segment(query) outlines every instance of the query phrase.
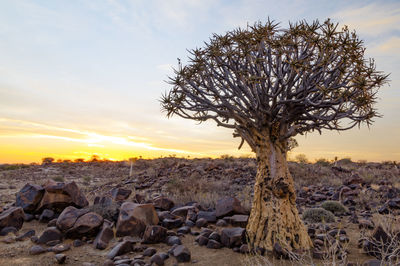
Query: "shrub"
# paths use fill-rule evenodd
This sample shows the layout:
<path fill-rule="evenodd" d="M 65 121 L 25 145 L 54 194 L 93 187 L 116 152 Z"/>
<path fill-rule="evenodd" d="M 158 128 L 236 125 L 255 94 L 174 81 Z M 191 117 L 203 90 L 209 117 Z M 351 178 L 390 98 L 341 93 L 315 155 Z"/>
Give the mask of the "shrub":
<path fill-rule="evenodd" d="M 335 218 L 332 212 L 326 210 L 322 208 L 308 208 L 310 209 L 306 209 L 303 214 L 303 220 L 304 220 L 311 223 L 316 223 L 323 222 L 330 223 L 335 221 Z"/>
<path fill-rule="evenodd" d="M 334 201 L 328 200 L 329 201 L 324 201 L 321 205 L 322 208 L 326 210 L 331 212 L 336 215 L 340 215 L 345 213 L 348 211 L 346 207 L 338 201 Z"/>
<path fill-rule="evenodd" d="M 305 154 L 298 154 L 295 158 L 296 161 L 302 164 L 304 164 L 308 163 L 308 160 Z"/>
<path fill-rule="evenodd" d="M 50 164 L 54 162 L 54 158 L 50 157 L 44 157 L 46 158 L 42 158 L 42 163 L 43 165 Z"/>
<path fill-rule="evenodd" d="M 318 164 L 324 166 L 329 166 L 330 164 L 329 160 L 328 160 L 324 158 L 318 158 L 320 159 L 316 159 L 316 164 Z"/>

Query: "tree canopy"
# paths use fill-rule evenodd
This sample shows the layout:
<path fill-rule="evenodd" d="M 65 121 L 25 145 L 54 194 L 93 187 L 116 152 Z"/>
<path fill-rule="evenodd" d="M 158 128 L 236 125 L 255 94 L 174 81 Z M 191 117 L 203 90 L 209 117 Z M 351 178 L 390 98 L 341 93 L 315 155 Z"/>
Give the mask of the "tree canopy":
<path fill-rule="evenodd" d="M 374 106 L 378 89 L 387 82 L 388 75 L 376 70 L 374 59 L 366 59 L 364 55 L 365 49 L 364 45 L 355 32 L 351 32 L 346 25 L 340 29 L 338 24 L 332 23 L 329 19 L 324 22 L 315 21 L 311 23 L 304 21 L 289 24 L 288 28 L 281 28 L 279 23 L 269 20 L 265 23 L 258 22 L 244 29 L 238 28 L 221 35 L 215 33 L 203 48 L 191 49 L 187 65 L 183 66 L 180 62 L 169 82 L 173 88 L 161 97 L 161 106 L 168 116 L 175 114 L 184 118 L 200 121 L 213 120 L 220 126 L 234 129 L 234 136 L 239 136 L 244 140 L 255 150 L 256 138 L 287 143 L 292 136 L 316 130 L 320 132 L 324 129 L 335 130 L 346 130 L 363 123 L 369 125 L 378 114 Z"/>

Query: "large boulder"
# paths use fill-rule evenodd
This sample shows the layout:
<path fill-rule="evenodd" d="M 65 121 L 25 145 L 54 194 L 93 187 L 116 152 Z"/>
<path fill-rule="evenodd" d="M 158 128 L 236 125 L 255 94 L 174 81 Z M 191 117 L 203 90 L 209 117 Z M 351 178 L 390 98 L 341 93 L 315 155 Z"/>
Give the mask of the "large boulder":
<path fill-rule="evenodd" d="M 245 228 L 235 227 L 233 228 L 226 228 L 221 231 L 221 243 L 225 246 L 231 248 L 236 247 L 240 247 L 242 243 L 245 239 Z"/>
<path fill-rule="evenodd" d="M 65 208 L 58 218 L 56 224 L 57 228 L 64 232 L 68 231 L 71 227 L 72 228 L 79 217 L 89 212 L 89 210 L 85 209 L 78 209 L 72 206 L 68 206 L 70 207 Z"/>
<path fill-rule="evenodd" d="M 174 202 L 170 199 L 166 197 L 162 196 L 156 197 L 153 201 L 154 206 L 158 209 L 160 209 L 166 211 L 167 211 L 174 207 Z"/>
<path fill-rule="evenodd" d="M 147 225 L 158 225 L 159 219 L 154 207 L 152 204 L 136 204 L 132 202 L 124 202 L 121 206 L 116 228 L 116 232 L 117 236 L 137 236 L 142 237 Z"/>
<path fill-rule="evenodd" d="M 143 235 L 143 243 L 149 244 L 153 244 L 157 243 L 164 242 L 167 236 L 167 229 L 161 226 L 155 225 L 151 225 L 147 226 Z"/>
<path fill-rule="evenodd" d="M 55 211 L 60 212 L 66 207 L 71 205 L 80 208 L 86 207 L 89 204 L 84 194 L 80 190 L 77 185 L 74 181 L 70 182 L 56 182 L 50 179 L 44 186 L 45 192 L 41 201 L 37 209 L 39 211 L 46 209 L 51 209 Z"/>
<path fill-rule="evenodd" d="M 31 213 L 35 211 L 43 196 L 45 191 L 43 187 L 42 186 L 28 183 L 16 194 L 16 206 L 21 207 L 23 208 L 24 212 L 26 212 Z"/>
<path fill-rule="evenodd" d="M 226 216 L 231 216 L 235 214 L 246 214 L 246 213 L 245 209 L 241 206 L 241 204 L 239 200 L 233 197 L 225 197 L 217 201 L 216 208 L 216 214 L 217 218 L 222 218 Z"/>
<path fill-rule="evenodd" d="M 24 217 L 25 215 L 23 209 L 20 207 L 12 207 L 4 211 L 0 214 L 0 230 L 1 230 L 6 227 L 14 227 L 18 230 L 20 230 L 21 229 L 24 222 Z"/>
<path fill-rule="evenodd" d="M 74 224 L 72 228 L 69 229 L 66 233 L 66 237 L 74 239 L 83 237 L 84 236 L 88 237 L 95 236 L 103 223 L 103 217 L 98 214 L 93 212 L 89 212 L 79 217 Z"/>

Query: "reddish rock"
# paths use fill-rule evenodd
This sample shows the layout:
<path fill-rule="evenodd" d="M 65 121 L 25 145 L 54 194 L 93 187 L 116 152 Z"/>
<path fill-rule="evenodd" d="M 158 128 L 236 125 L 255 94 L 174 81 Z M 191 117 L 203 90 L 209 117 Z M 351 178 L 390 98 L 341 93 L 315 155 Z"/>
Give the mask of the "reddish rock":
<path fill-rule="evenodd" d="M 114 237 L 113 224 L 110 222 L 106 220 L 104 220 L 103 226 L 101 230 L 98 234 L 93 244 L 95 248 L 102 250 L 106 248 L 108 246 L 110 239 L 111 241 Z"/>
<path fill-rule="evenodd" d="M 108 260 L 109 259 L 113 259 L 117 256 L 125 254 L 132 251 L 133 249 L 134 242 L 127 240 L 126 240 L 119 243 L 115 246 L 112 249 L 107 255 Z"/>
<path fill-rule="evenodd" d="M 49 242 L 54 241 L 56 240 L 61 241 L 63 237 L 62 233 L 55 227 L 50 227 L 46 229 L 39 238 L 37 243 L 40 244 L 45 244 Z"/>
<path fill-rule="evenodd" d="M 246 214 L 245 210 L 241 205 L 240 201 L 238 199 L 231 197 L 225 197 L 217 201 L 216 208 L 216 214 L 217 218 L 221 218 L 227 216 L 231 216 L 235 214 Z"/>
<path fill-rule="evenodd" d="M 69 238 L 80 238 L 84 236 L 87 237 L 95 236 L 103 223 L 103 217 L 98 214 L 93 212 L 89 212 L 79 217 L 74 224 L 72 228 L 71 228 L 66 232 L 66 236 Z"/>
<path fill-rule="evenodd" d="M 43 187 L 38 185 L 27 183 L 16 195 L 16 206 L 21 207 L 22 207 L 25 212 L 31 213 L 35 211 L 43 196 L 45 191 Z"/>
<path fill-rule="evenodd" d="M 155 225 L 148 225 L 145 230 L 145 231 L 143 235 L 143 243 L 149 244 L 153 244 L 157 243 L 164 242 L 167 236 L 167 229 L 161 226 Z"/>
<path fill-rule="evenodd" d="M 112 199 L 116 201 L 124 201 L 128 199 L 132 192 L 133 191 L 129 189 L 119 188 L 114 188 L 110 191 Z"/>
<path fill-rule="evenodd" d="M 86 207 L 88 205 L 88 201 L 84 195 L 80 190 L 74 181 L 65 183 L 63 182 L 57 182 L 50 180 L 44 185 L 45 192 L 41 201 L 37 209 L 39 211 L 45 209 L 49 209 L 60 212 L 66 207 L 71 205 L 80 208 Z"/>
<path fill-rule="evenodd" d="M 158 225 L 159 219 L 154 207 L 152 204 L 137 204 L 130 202 L 124 202 L 121 206 L 116 228 L 117 232 L 116 231 L 117 236 L 124 236 L 128 235 L 133 236 L 137 236 L 141 237 L 145 230 L 147 225 Z"/>
<path fill-rule="evenodd" d="M 18 230 L 20 230 L 21 229 L 24 222 L 24 219 L 25 215 L 23 209 L 20 207 L 12 207 L 4 211 L 0 214 L 0 230 L 1 230 L 6 227 L 14 227 Z"/>
<path fill-rule="evenodd" d="M 68 231 L 69 229 L 73 227 L 78 218 L 85 214 L 89 212 L 89 210 L 85 209 L 78 209 L 72 206 L 68 206 L 70 207 L 65 208 L 58 218 L 56 224 L 57 228 L 64 232 Z"/>
<path fill-rule="evenodd" d="M 161 196 L 156 198 L 153 201 L 154 206 L 159 209 L 166 211 L 168 211 L 172 208 L 174 207 L 174 202 L 168 198 L 166 197 Z"/>

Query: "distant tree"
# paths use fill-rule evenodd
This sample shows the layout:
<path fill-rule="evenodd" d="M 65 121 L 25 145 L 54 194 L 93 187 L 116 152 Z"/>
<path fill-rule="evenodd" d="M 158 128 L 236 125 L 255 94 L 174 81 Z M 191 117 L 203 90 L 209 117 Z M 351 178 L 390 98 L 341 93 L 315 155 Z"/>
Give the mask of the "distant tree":
<path fill-rule="evenodd" d="M 42 158 L 42 163 L 43 165 L 50 164 L 54 162 L 54 158 L 50 157 L 44 157 L 46 158 Z"/>
<path fill-rule="evenodd" d="M 220 35 L 214 34 L 204 48 L 191 49 L 188 64 L 184 66 L 178 60 L 178 66 L 170 80 L 171 90 L 162 96 L 161 104 L 168 117 L 175 115 L 200 122 L 212 119 L 220 126 L 232 129 L 234 137 L 241 137 L 240 148 L 245 141 L 256 154 L 258 168 L 255 183 L 253 204 L 246 231 L 251 248 L 261 247 L 271 250 L 276 241 L 288 249 L 310 249 L 312 243 L 298 214 L 294 185 L 287 163 L 287 152 L 290 148 L 291 138 L 299 134 L 326 129 L 340 131 L 350 129 L 363 123 L 370 125 L 377 114 L 375 107 L 377 89 L 387 82 L 387 75 L 377 71 L 373 60 L 365 60 L 364 55 L 365 47 L 354 31 L 350 32 L 346 26 L 341 29 L 329 20 L 322 23 L 318 21 L 290 23 L 288 28 L 280 28 L 278 24 L 269 20 L 264 24 L 259 22 L 244 29 L 239 28 Z"/>
<path fill-rule="evenodd" d="M 298 154 L 295 158 L 297 162 L 304 164 L 309 162 L 308 161 L 308 160 L 305 154 Z"/>
<path fill-rule="evenodd" d="M 73 161 L 76 163 L 80 163 L 85 161 L 86 160 L 82 158 L 78 158 Z"/>

